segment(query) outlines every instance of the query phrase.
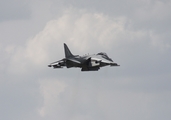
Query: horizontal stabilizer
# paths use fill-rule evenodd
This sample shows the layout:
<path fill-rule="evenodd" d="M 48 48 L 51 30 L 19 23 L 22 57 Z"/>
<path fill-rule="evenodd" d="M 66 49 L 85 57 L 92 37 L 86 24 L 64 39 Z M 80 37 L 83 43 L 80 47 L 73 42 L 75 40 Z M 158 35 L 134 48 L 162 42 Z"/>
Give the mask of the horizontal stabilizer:
<path fill-rule="evenodd" d="M 48 65 L 48 67 L 59 68 L 63 68 L 61 67 L 65 66 L 65 59 L 63 59 L 52 63 Z"/>

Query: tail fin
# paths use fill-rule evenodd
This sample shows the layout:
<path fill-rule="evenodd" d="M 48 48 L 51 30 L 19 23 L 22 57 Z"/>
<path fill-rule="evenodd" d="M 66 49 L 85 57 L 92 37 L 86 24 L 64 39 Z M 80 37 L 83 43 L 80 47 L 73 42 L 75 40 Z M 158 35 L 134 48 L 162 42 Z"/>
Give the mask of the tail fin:
<path fill-rule="evenodd" d="M 64 43 L 64 47 L 65 55 L 66 58 L 73 57 L 74 56 L 70 51 L 67 45 Z"/>

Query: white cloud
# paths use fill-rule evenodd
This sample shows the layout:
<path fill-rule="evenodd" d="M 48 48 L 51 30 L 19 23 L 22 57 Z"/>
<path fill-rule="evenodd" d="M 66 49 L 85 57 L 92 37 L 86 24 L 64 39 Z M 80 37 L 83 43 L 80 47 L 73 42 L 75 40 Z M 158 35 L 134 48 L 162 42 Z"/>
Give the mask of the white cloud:
<path fill-rule="evenodd" d="M 126 43 L 131 44 L 134 42 L 141 41 L 146 36 L 146 32 L 140 31 L 134 31 L 130 29 L 127 29 L 125 25 L 126 25 L 128 20 L 122 17 L 120 18 L 111 18 L 102 14 L 96 13 L 90 13 L 86 11 L 78 11 L 75 9 L 70 9 L 65 11 L 63 15 L 56 19 L 48 22 L 43 30 L 37 34 L 34 38 L 29 40 L 24 47 L 20 47 L 16 48 L 16 53 L 13 57 L 11 61 L 11 68 L 16 68 L 13 66 L 17 66 L 20 64 L 18 71 L 23 71 L 23 67 L 27 69 L 31 65 L 39 67 L 43 66 L 49 62 L 53 59 L 61 58 L 63 56 L 63 44 L 65 41 L 74 52 L 79 52 L 76 54 L 83 54 L 89 52 L 87 51 L 92 51 L 96 48 L 104 50 L 111 50 L 112 48 L 125 47 L 121 45 Z"/>
<path fill-rule="evenodd" d="M 63 93 L 67 85 L 65 83 L 55 79 L 51 80 L 49 79 L 47 80 L 40 80 L 40 91 L 43 97 L 43 105 L 38 111 L 41 117 L 45 117 L 48 114 L 53 113 L 55 107 L 56 109 L 57 105 L 56 107 L 57 104 L 59 108 L 60 105 L 59 102 L 59 95 L 62 94 L 62 91 Z"/>
<path fill-rule="evenodd" d="M 2 73 L 1 95 L 4 95 L 3 99 L 8 106 L 9 102 L 12 108 L 8 116 L 9 120 L 11 113 L 20 115 L 20 111 L 23 111 L 23 116 L 19 116 L 21 120 L 22 118 L 30 119 L 25 116 L 32 116 L 34 113 L 33 119 L 61 119 L 96 119 L 100 120 L 109 119 L 140 119 L 164 119 L 164 117 L 170 118 L 170 105 L 169 103 L 171 99 L 170 94 L 170 55 L 170 31 L 164 34 L 151 29 L 147 29 L 142 25 L 144 29 L 134 29 L 134 25 L 135 20 L 127 17 L 114 17 L 95 12 L 94 13 L 84 10 L 72 8 L 68 9 L 55 19 L 50 20 L 46 25 L 45 28 L 34 37 L 30 39 L 23 45 L 22 43 L 9 45 L 0 48 L 2 51 L 3 56 L 7 56 L 8 60 L 4 62 L 2 70 L 7 66 L 10 72 L 15 73 L 14 76 L 7 72 L 5 75 Z M 107 67 L 97 72 L 92 72 L 82 73 L 74 69 L 67 70 L 65 69 L 57 71 L 57 70 L 48 69 L 46 65 L 55 60 L 57 60 L 64 57 L 63 44 L 65 41 L 73 53 L 77 54 L 92 53 L 103 51 L 111 54 L 113 59 L 119 59 L 115 61 L 122 65 L 117 68 L 108 69 Z M 28 101 L 28 106 L 32 106 L 27 108 L 24 105 L 19 108 L 17 107 L 21 105 L 20 103 L 16 104 L 11 103 L 11 98 L 18 102 L 19 98 L 25 104 L 26 98 Z M 45 6 L 46 1 L 34 16 L 38 15 Z M 50 8 L 48 3 L 48 8 L 45 9 L 46 15 L 49 11 L 46 10 Z M 162 6 L 159 10 L 165 5 L 159 3 L 157 6 Z M 3 108 L 7 107 L 1 102 Z M 6 96 L 6 90 L 10 90 Z M 148 14 L 145 19 L 148 21 Z M 11 86 L 16 88 L 11 90 Z M 6 102 L 6 97 L 10 101 Z M 145 10 L 146 15 L 149 11 Z M 30 111 L 30 115 L 29 114 L 25 111 Z M 17 86 L 14 84 L 17 80 Z M 149 14 L 153 14 L 154 11 L 149 13 Z M 137 23 L 143 23 L 143 19 L 142 21 Z M 6 84 L 2 84 L 7 80 Z M 5 114 L 2 118 L 6 118 Z M 141 15 L 140 19 L 144 17 Z M 38 26 L 34 24 L 36 28 Z M 15 29 L 14 25 L 12 28 Z M 12 97 L 8 96 L 15 95 Z M 161 50 L 164 52 L 159 52 Z"/>
<path fill-rule="evenodd" d="M 72 78 L 68 79 L 60 78 L 56 78 L 40 80 L 40 91 L 43 97 L 43 103 L 42 107 L 40 107 L 38 111 L 42 119 L 48 119 L 46 118 L 55 119 L 61 119 L 65 120 L 69 119 L 73 120 L 76 119 L 91 119 L 89 120 L 97 119 L 101 120 L 106 119 L 112 120 L 113 119 L 125 119 L 125 118 L 134 120 L 139 119 L 145 119 L 149 120 L 154 119 L 158 119 L 155 114 L 157 113 L 161 115 L 165 114 L 168 116 L 168 111 L 170 107 L 169 101 L 171 98 L 169 91 L 163 91 L 157 92 L 154 90 L 147 90 L 151 86 L 147 87 L 140 79 L 134 78 L 130 78 L 130 81 L 126 78 L 118 79 L 109 78 L 103 79 L 105 78 L 97 79 L 83 79 L 85 78 L 77 79 Z M 144 87 L 142 89 L 138 87 Z M 163 99 L 167 97 L 167 100 Z M 155 84 L 152 85 L 155 86 Z"/>
<path fill-rule="evenodd" d="M 163 53 L 167 53 L 170 48 L 170 44 L 169 37 L 164 37 L 169 35 L 168 33 L 164 34 L 158 34 L 150 30 L 136 30 L 132 29 L 133 25 L 132 21 L 124 17 L 115 18 L 105 15 L 101 13 L 91 13 L 85 10 L 81 10 L 70 8 L 65 11 L 57 18 L 48 22 L 43 30 L 34 37 L 28 40 L 24 46 L 16 46 L 12 48 L 8 47 L 5 49 L 9 52 L 9 51 L 13 51 L 11 54 L 9 65 L 10 66 L 9 71 L 16 74 L 24 73 L 26 74 L 32 72 L 32 74 L 38 71 L 46 71 L 46 68 L 49 63 L 63 58 L 64 56 L 63 43 L 67 43 L 73 54 L 77 54 L 81 55 L 89 53 L 92 54 L 103 51 L 108 53 L 110 57 L 114 59 L 114 61 L 123 66 L 122 69 L 125 69 L 127 71 L 124 75 L 131 75 L 137 73 L 136 76 L 144 74 L 151 74 L 151 72 L 156 74 L 160 71 L 156 70 L 160 67 L 165 65 L 157 64 L 163 62 L 159 57 L 159 51 L 163 51 Z M 135 68 L 130 71 L 130 67 Z M 163 70 L 164 72 L 168 70 Z"/>

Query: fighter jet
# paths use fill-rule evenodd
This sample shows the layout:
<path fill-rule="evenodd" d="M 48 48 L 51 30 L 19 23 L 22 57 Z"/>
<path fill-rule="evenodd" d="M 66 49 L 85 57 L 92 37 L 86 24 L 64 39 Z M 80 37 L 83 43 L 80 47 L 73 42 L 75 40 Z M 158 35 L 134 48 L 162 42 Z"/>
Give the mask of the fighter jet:
<path fill-rule="evenodd" d="M 107 65 L 112 66 L 121 66 L 116 63 L 114 63 L 112 59 L 108 57 L 106 53 L 102 52 L 98 53 L 99 54 L 89 55 L 80 56 L 78 55 L 73 55 L 66 44 L 64 43 L 65 58 L 63 58 L 63 59 L 52 63 L 48 65 L 48 67 L 59 68 L 68 67 L 66 68 L 77 67 L 81 68 L 81 71 L 97 71 L 101 68 L 99 67 L 109 66 Z"/>

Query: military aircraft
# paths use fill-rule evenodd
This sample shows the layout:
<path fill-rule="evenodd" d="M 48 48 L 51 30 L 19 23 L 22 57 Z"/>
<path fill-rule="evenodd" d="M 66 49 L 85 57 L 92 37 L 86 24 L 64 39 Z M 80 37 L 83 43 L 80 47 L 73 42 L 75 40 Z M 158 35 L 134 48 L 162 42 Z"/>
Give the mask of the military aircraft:
<path fill-rule="evenodd" d="M 65 58 L 63 58 L 63 59 L 52 63 L 47 66 L 49 67 L 58 68 L 62 68 L 66 66 L 68 68 L 74 67 L 78 67 L 81 68 L 81 71 L 97 71 L 101 68 L 100 67 L 108 66 L 106 65 L 115 66 L 121 66 L 116 63 L 114 63 L 112 59 L 108 57 L 106 53 L 101 52 L 97 54 L 93 55 L 87 55 L 81 56 L 77 55 L 73 55 L 70 51 L 67 45 L 64 43 Z"/>

